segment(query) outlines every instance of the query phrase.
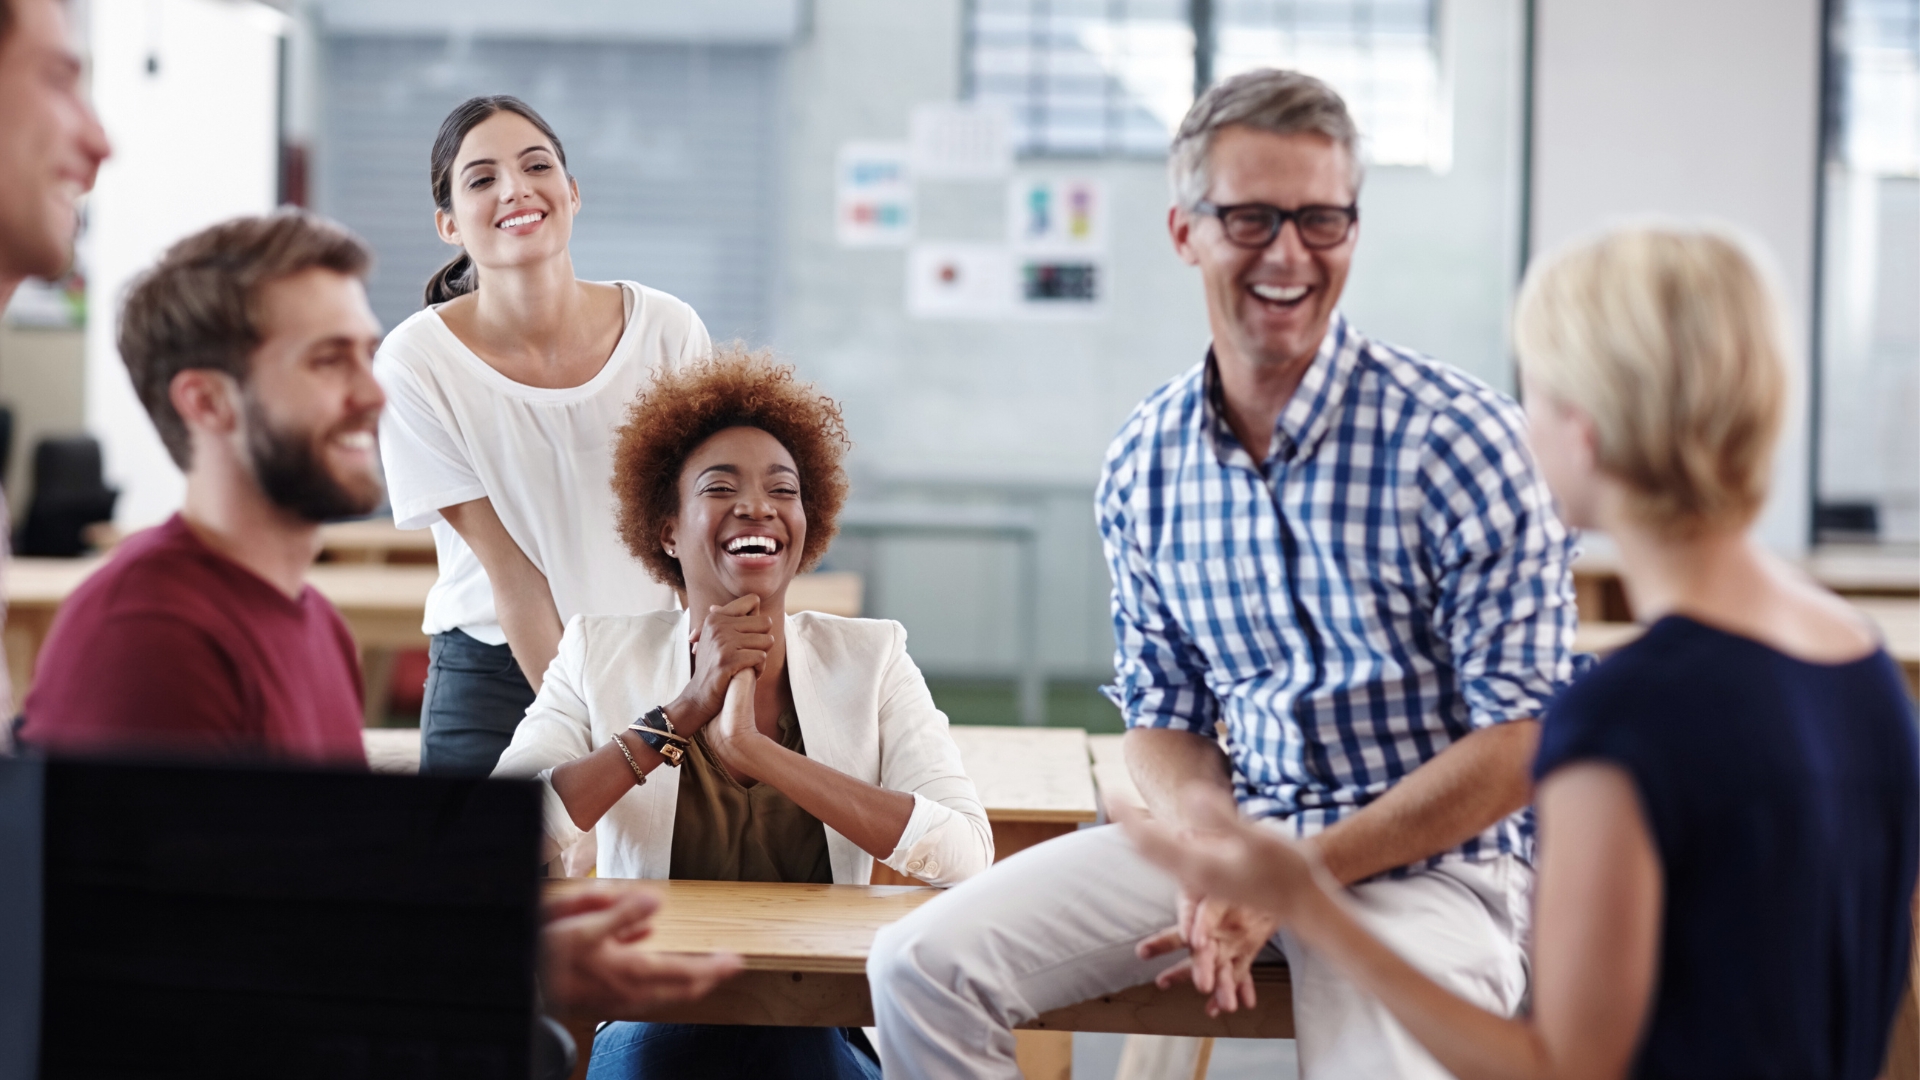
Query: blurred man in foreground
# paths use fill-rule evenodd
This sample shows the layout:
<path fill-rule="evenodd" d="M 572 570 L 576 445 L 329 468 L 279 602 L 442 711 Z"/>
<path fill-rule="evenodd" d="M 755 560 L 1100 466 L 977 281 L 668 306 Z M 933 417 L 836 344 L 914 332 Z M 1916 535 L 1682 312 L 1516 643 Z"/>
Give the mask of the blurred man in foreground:
<path fill-rule="evenodd" d="M 27 277 L 57 278 L 72 265 L 80 195 L 91 189 L 99 166 L 110 151 L 103 129 L 81 93 L 82 62 L 70 43 L 65 7 L 59 0 L 0 0 L 0 190 L 8 194 L 0 203 L 0 311 Z M 11 718 L 14 704 L 7 666 L 0 654 L 0 714 Z M 8 519 L 4 495 L 0 495 L 0 520 Z M 0 567 L 5 563 L 4 545 L 0 545 Z M 0 751 L 6 746 L 0 729 Z"/>
<path fill-rule="evenodd" d="M 9 194 L 0 205 L 0 309 L 26 277 L 57 278 L 70 268 L 78 222 L 78 198 L 93 187 L 98 167 L 110 152 L 105 133 L 82 93 L 82 61 L 70 43 L 65 7 L 59 0 L 0 0 L 0 188 Z"/>

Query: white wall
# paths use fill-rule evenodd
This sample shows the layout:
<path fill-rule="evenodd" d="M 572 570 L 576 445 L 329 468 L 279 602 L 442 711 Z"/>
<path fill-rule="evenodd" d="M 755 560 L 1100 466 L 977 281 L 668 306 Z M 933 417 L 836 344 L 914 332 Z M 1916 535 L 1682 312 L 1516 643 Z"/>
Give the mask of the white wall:
<path fill-rule="evenodd" d="M 361 33 L 440 35 L 447 32 L 540 39 L 658 40 L 745 43 L 771 43 L 789 40 L 802 24 L 805 0 L 564 0 L 547 3 L 529 3 L 519 0 L 313 0 L 330 29 Z"/>
<path fill-rule="evenodd" d="M 185 481 L 168 456 L 133 389 L 115 346 L 119 303 L 129 278 L 152 263 L 173 242 L 207 225 L 239 215 L 268 212 L 276 201 L 278 39 L 284 16 L 257 3 L 215 0 L 93 0 L 89 17 L 93 100 L 113 147 L 89 202 L 86 264 L 89 268 L 85 411 L 87 427 L 103 444 L 108 482 L 122 489 L 115 517 L 124 528 L 160 521 L 180 505 Z"/>
<path fill-rule="evenodd" d="M 790 51 L 785 263 L 774 343 L 845 404 L 854 451 L 856 496 L 936 501 L 1014 502 L 1033 507 L 1043 520 L 1041 638 L 1045 666 L 1062 677 L 1110 674 L 1109 584 L 1093 524 L 1092 494 L 1104 450 L 1121 421 L 1147 391 L 1201 360 L 1209 335 L 1199 277 L 1173 254 L 1164 228 L 1168 196 L 1164 159 L 1031 159 L 1016 165 L 1018 175 L 1098 177 L 1108 190 L 1110 303 L 1104 318 L 1072 323 L 930 321 L 909 316 L 904 303 L 905 255 L 898 249 L 842 249 L 833 223 L 835 153 L 845 140 L 904 140 L 914 104 L 956 99 L 962 83 L 964 6 L 961 0 L 814 0 L 809 31 Z M 1450 0 L 1444 7 L 1455 115 L 1452 169 L 1440 175 L 1423 168 L 1373 168 L 1362 196 L 1363 233 L 1342 307 L 1367 332 L 1453 363 L 1504 389 L 1512 385 L 1505 319 L 1518 271 L 1523 53 L 1521 0 Z M 1015 562 L 1010 548 L 969 541 L 888 541 L 871 567 L 880 577 L 879 613 L 908 625 L 917 661 L 938 674 L 1005 672 L 1014 662 Z M 919 236 L 925 240 L 999 242 L 1007 235 L 1005 181 L 944 181 L 918 185 Z"/>
<path fill-rule="evenodd" d="M 1536 254 L 1620 217 L 1653 214 L 1730 221 L 1764 244 L 1779 273 L 1801 388 L 1777 453 L 1772 496 L 1759 524 L 1759 535 L 1777 551 L 1803 551 L 1808 533 L 1807 331 L 1813 285 L 1821 3 L 1810 0 L 1537 0 L 1531 247 Z"/>

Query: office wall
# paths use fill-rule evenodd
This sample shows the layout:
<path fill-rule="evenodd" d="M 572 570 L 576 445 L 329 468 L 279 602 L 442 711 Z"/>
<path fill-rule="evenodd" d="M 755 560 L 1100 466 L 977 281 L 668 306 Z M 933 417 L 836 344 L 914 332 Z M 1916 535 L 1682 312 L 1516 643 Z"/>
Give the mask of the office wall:
<path fill-rule="evenodd" d="M 29 327 L 0 324 L 0 400 L 14 409 L 13 443 L 4 481 L 12 520 L 0 523 L 9 529 L 26 517 L 32 496 L 32 461 L 34 446 L 43 438 L 73 435 L 84 428 L 85 368 L 84 330 Z"/>
<path fill-rule="evenodd" d="M 427 165 L 429 148 L 445 115 L 468 96 L 505 93 L 519 96 L 542 114 L 560 136 L 583 199 L 570 247 L 576 273 L 590 279 L 630 278 L 666 291 L 695 306 L 716 338 L 765 337 L 774 265 L 777 178 L 781 138 L 773 119 L 780 87 L 780 50 L 764 45 L 370 34 L 340 31 L 329 23 L 320 37 L 322 55 L 313 206 L 365 236 L 381 256 L 368 283 L 375 313 L 389 329 L 421 309 L 424 282 L 455 253 L 435 233 Z"/>
<path fill-rule="evenodd" d="M 1797 397 L 1777 453 L 1772 496 L 1758 525 L 1759 536 L 1774 549 L 1791 554 L 1805 549 L 1808 533 L 1807 340 L 1813 288 L 1821 3 L 1811 0 L 1537 0 L 1531 248 L 1536 254 L 1615 219 L 1643 215 L 1718 219 L 1746 231 L 1764 247 L 1779 274 L 1801 393 Z"/>
<path fill-rule="evenodd" d="M 962 0 L 818 0 L 789 61 L 784 271 L 776 301 L 775 344 L 847 405 L 857 496 L 933 502 L 984 502 L 1030 506 L 1043 520 L 1041 634 L 1044 664 L 1059 677 L 1100 678 L 1111 672 L 1108 582 L 1092 521 L 1091 495 L 1106 443 L 1143 394 L 1201 360 L 1209 337 L 1198 274 L 1173 255 L 1164 230 L 1168 198 L 1163 159 L 1031 159 L 1016 164 L 1018 175 L 1090 177 L 1104 181 L 1109 200 L 1111 303 L 1099 320 L 1068 323 L 929 321 L 906 313 L 903 251 L 839 247 L 833 222 L 835 153 L 846 140 L 903 140 L 916 103 L 956 100 L 962 84 L 964 9 Z M 1512 385 L 1505 329 L 1508 299 L 1518 275 L 1523 29 L 1521 0 L 1454 0 L 1442 6 L 1455 117 L 1452 169 L 1374 168 L 1362 196 L 1363 232 L 1343 308 L 1366 331 L 1456 364 L 1505 389 Z M 877 613 L 905 622 L 919 663 L 940 674 L 1004 673 L 1014 662 L 1015 563 L 1012 545 L 958 540 L 899 540 L 844 554 L 878 576 Z M 1005 238 L 1005 181 L 942 181 L 917 185 L 920 239 L 995 242 Z"/>
<path fill-rule="evenodd" d="M 90 199 L 85 265 L 89 268 L 85 408 L 86 426 L 103 444 L 108 482 L 122 489 L 115 521 L 128 528 L 153 524 L 177 509 L 184 494 L 184 479 L 171 462 L 133 390 L 115 345 L 118 303 L 131 276 L 153 263 L 169 244 L 207 225 L 241 214 L 268 212 L 275 204 L 278 165 L 276 145 L 278 41 L 285 17 L 260 3 L 213 0 L 93 0 L 89 17 L 93 99 L 113 148 Z"/>

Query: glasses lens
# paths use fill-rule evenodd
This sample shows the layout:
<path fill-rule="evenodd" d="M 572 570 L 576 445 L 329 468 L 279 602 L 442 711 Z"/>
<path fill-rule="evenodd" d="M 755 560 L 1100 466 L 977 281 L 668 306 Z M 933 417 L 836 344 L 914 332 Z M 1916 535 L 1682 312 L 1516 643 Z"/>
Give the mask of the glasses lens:
<path fill-rule="evenodd" d="M 1303 240 L 1310 246 L 1323 247 L 1336 245 L 1344 239 L 1350 227 L 1351 220 L 1344 209 L 1329 207 L 1308 207 L 1301 210 L 1296 218 Z"/>
<path fill-rule="evenodd" d="M 1222 218 L 1225 234 L 1233 243 L 1251 246 L 1263 246 L 1272 240 L 1277 231 L 1277 214 L 1270 209 L 1258 207 L 1245 207 L 1232 209 Z"/>

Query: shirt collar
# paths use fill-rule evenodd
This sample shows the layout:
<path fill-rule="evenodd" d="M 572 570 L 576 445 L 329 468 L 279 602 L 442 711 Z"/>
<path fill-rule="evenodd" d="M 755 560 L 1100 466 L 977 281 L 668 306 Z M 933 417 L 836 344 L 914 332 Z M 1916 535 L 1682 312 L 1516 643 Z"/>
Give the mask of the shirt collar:
<path fill-rule="evenodd" d="M 1359 360 L 1361 339 L 1337 310 L 1314 358 L 1276 422 L 1274 434 L 1263 461 L 1256 461 L 1240 443 L 1226 420 L 1223 395 L 1214 352 L 1210 347 L 1205 361 L 1203 414 L 1206 431 L 1221 465 L 1241 465 L 1260 471 L 1265 463 L 1294 461 L 1313 449 L 1329 429 Z"/>

